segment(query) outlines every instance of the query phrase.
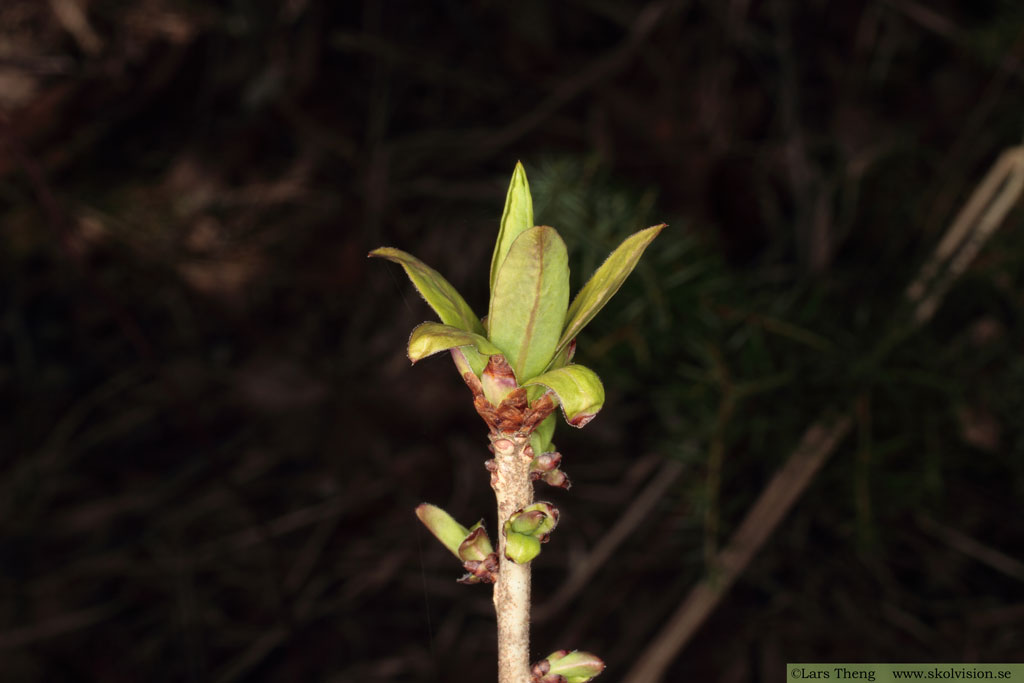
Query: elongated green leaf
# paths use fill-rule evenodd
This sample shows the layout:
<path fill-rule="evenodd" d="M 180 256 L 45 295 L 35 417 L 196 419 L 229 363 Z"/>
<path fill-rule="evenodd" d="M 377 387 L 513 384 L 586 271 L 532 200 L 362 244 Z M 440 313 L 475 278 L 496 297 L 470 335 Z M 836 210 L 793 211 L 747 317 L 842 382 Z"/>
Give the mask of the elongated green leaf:
<path fill-rule="evenodd" d="M 553 413 L 539 424 L 531 435 L 530 443 L 534 450 L 535 457 L 550 450 L 551 445 L 556 424 L 556 415 Z"/>
<path fill-rule="evenodd" d="M 571 303 L 567 313 L 565 326 L 558 343 L 557 351 L 561 352 L 610 300 L 636 266 L 644 251 L 653 240 L 667 225 L 661 224 L 638 232 L 623 241 L 597 270 Z"/>
<path fill-rule="evenodd" d="M 452 326 L 434 322 L 424 322 L 413 329 L 408 342 L 408 356 L 413 363 L 436 353 L 458 347 L 473 347 L 482 354 L 489 355 L 500 353 L 498 348 L 481 335 L 463 330 Z"/>
<path fill-rule="evenodd" d="M 595 655 L 586 652 L 559 650 L 547 657 L 548 668 L 547 674 L 553 676 L 559 676 L 568 683 L 586 683 L 602 673 L 605 667 L 605 663 Z"/>
<path fill-rule="evenodd" d="M 402 266 L 412 282 L 421 295 L 437 314 L 442 322 L 463 330 L 484 335 L 485 331 L 480 321 L 461 295 L 444 277 L 412 255 L 392 247 L 381 247 L 370 252 L 368 256 L 385 258 Z"/>
<path fill-rule="evenodd" d="M 553 357 L 568 305 L 569 283 L 568 259 L 565 244 L 553 227 L 536 226 L 524 232 L 513 243 L 498 273 L 492 292 L 489 320 L 489 339 L 503 351 L 520 384 L 543 371 Z"/>
<path fill-rule="evenodd" d="M 431 504 L 423 503 L 416 508 L 416 515 L 438 540 L 458 558 L 460 546 L 471 532 L 461 525 L 442 509 Z"/>
<path fill-rule="evenodd" d="M 492 258 L 489 285 L 493 291 L 495 280 L 502 264 L 512 244 L 519 235 L 534 226 L 532 199 L 525 171 L 521 162 L 517 162 L 507 193 L 506 201 Z"/>
<path fill-rule="evenodd" d="M 479 378 L 487 365 L 488 357 L 481 354 L 472 346 L 464 346 L 450 349 L 452 358 L 460 377 L 464 378 L 465 372 L 470 372 Z"/>
<path fill-rule="evenodd" d="M 603 405 L 605 397 L 604 387 L 596 373 L 582 365 L 573 364 L 547 372 L 528 381 L 527 385 L 543 385 L 554 391 L 558 398 L 568 423 L 576 427 L 583 427 L 596 415 Z"/>

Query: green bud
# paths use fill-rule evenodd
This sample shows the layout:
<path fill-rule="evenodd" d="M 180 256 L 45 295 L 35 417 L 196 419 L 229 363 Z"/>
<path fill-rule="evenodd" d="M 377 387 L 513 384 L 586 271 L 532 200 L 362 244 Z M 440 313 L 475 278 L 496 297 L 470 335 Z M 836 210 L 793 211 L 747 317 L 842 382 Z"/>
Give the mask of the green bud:
<path fill-rule="evenodd" d="M 553 653 L 543 660 L 533 665 L 532 670 L 534 683 L 586 683 L 604 671 L 605 665 L 601 659 L 591 653 L 576 651 L 559 650 Z"/>
<path fill-rule="evenodd" d="M 524 512 L 517 515 L 510 521 L 510 531 L 527 535 L 534 535 L 546 518 L 545 512 L 538 510 L 533 510 L 528 512 Z"/>
<path fill-rule="evenodd" d="M 460 583 L 496 582 L 498 563 L 497 557 L 481 521 L 467 529 L 461 525 L 442 509 L 425 503 L 416 508 L 416 515 L 432 533 L 457 557 L 463 562 L 463 566 L 469 573 L 459 579 Z"/>
<path fill-rule="evenodd" d="M 533 560 L 540 552 L 540 541 L 532 536 L 506 531 L 506 543 L 505 554 L 508 559 L 518 564 L 524 564 Z"/>
<path fill-rule="evenodd" d="M 521 564 L 532 560 L 540 553 L 540 543 L 546 543 L 550 534 L 557 524 L 559 515 L 557 508 L 547 502 L 540 502 L 531 505 L 513 514 L 503 527 L 506 538 L 506 556 L 513 561 Z"/>
<path fill-rule="evenodd" d="M 537 502 L 513 514 L 506 525 L 506 529 L 514 532 L 533 536 L 543 543 L 547 541 L 549 535 L 558 523 L 559 512 L 552 504 L 545 502 Z"/>
<path fill-rule="evenodd" d="M 484 528 L 481 521 L 479 522 L 470 529 L 469 533 L 459 546 L 457 555 L 464 561 L 484 561 L 486 557 L 494 552 L 492 545 Z"/>
<path fill-rule="evenodd" d="M 480 377 L 484 395 L 492 405 L 497 406 L 514 390 L 518 387 L 516 380 L 511 368 L 502 354 L 491 355 L 483 372 Z"/>
<path fill-rule="evenodd" d="M 544 473 L 540 478 L 546 483 L 551 486 L 567 490 L 572 486 L 568 476 L 562 471 L 557 468 Z"/>
<path fill-rule="evenodd" d="M 540 474 L 551 471 L 557 468 L 561 461 L 562 457 L 560 453 L 556 452 L 543 452 L 539 455 L 535 456 L 531 464 L 531 472 Z"/>

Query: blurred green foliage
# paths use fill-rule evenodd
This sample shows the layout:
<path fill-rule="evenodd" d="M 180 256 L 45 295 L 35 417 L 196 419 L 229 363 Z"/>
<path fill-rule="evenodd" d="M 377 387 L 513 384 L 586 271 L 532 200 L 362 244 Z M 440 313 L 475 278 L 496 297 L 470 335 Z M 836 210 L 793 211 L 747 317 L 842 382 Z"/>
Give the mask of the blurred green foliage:
<path fill-rule="evenodd" d="M 863 542 L 884 537 L 886 523 L 913 510 L 955 517 L 956 481 L 972 481 L 1008 503 L 1024 493 L 1024 433 L 1017 421 L 1024 391 L 1019 344 L 1023 330 L 1020 263 L 1024 248 L 1018 213 L 949 297 L 939 316 L 921 330 L 912 330 L 900 289 L 888 291 L 844 283 L 842 272 L 812 279 L 796 264 L 767 258 L 747 267 L 733 267 L 687 222 L 673 219 L 628 286 L 632 291 L 615 301 L 580 339 L 578 357 L 599 370 L 614 390 L 627 394 L 628 431 L 636 441 L 694 465 L 688 489 L 679 493 L 694 512 L 689 540 L 717 544 L 748 507 L 772 471 L 784 461 L 812 420 L 826 412 L 854 411 L 858 421 L 856 442 L 830 464 L 818 489 L 829 505 L 815 510 L 842 526 L 855 519 L 857 537 Z M 558 227 L 567 236 L 574 278 L 592 271 L 611 243 L 657 217 L 655 191 L 626 187 L 596 161 L 565 158 L 546 159 L 530 170 L 538 220 Z M 886 277 L 895 286 L 910 281 L 916 265 L 904 262 L 899 277 Z M 863 264 L 843 264 L 870 278 L 872 265 L 866 257 Z M 706 519 L 723 521 L 708 528 Z M 882 266 L 900 266 L 894 258 Z"/>

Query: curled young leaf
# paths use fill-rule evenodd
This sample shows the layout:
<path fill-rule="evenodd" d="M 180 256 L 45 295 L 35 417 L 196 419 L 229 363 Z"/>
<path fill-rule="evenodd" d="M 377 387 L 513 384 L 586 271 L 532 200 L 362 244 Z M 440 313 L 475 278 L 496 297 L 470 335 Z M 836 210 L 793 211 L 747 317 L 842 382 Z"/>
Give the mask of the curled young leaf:
<path fill-rule="evenodd" d="M 513 242 L 498 272 L 492 289 L 488 321 L 489 339 L 502 350 L 520 383 L 542 372 L 554 355 L 568 306 L 569 284 L 568 258 L 564 242 L 552 227 L 536 226 L 524 232 Z"/>
<path fill-rule="evenodd" d="M 491 355 L 501 353 L 497 347 L 481 335 L 463 330 L 453 326 L 434 322 L 424 322 L 413 329 L 408 342 L 408 356 L 413 363 L 433 354 L 450 349 L 462 347 L 469 347 L 484 355 Z"/>
<path fill-rule="evenodd" d="M 489 283 L 492 290 L 499 270 L 512 244 L 520 234 L 534 226 L 532 199 L 524 167 L 521 162 L 517 162 L 507 193 L 506 201 L 492 258 Z"/>
<path fill-rule="evenodd" d="M 616 293 L 629 275 L 635 268 L 644 251 L 658 234 L 665 228 L 665 223 L 638 232 L 623 241 L 609 256 L 603 264 L 599 267 L 573 300 L 567 312 L 565 325 L 557 345 L 556 357 L 598 313 Z"/>
<path fill-rule="evenodd" d="M 368 256 L 385 258 L 402 266 L 408 276 L 420 294 L 437 314 L 443 323 L 465 331 L 482 335 L 486 334 L 482 324 L 461 295 L 444 277 L 412 255 L 392 247 L 381 247 L 370 252 Z"/>
<path fill-rule="evenodd" d="M 605 397 L 604 388 L 596 373 L 582 365 L 573 364 L 547 372 L 530 380 L 527 385 L 539 384 L 547 387 L 556 394 L 561 405 L 567 422 L 574 427 L 583 427 L 594 418 L 603 405 Z"/>

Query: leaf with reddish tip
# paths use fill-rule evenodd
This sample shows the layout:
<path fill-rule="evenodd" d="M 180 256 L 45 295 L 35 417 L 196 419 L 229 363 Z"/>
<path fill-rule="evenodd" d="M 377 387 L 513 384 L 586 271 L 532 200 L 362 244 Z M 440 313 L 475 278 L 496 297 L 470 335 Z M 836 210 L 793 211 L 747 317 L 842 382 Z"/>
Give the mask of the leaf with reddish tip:
<path fill-rule="evenodd" d="M 442 323 L 470 332 L 482 335 L 486 334 L 482 324 L 461 295 L 444 277 L 412 255 L 392 247 L 381 247 L 370 252 L 368 256 L 385 258 L 402 266 L 411 281 L 424 299 L 438 315 Z"/>
<path fill-rule="evenodd" d="M 423 503 L 416 508 L 416 515 L 438 540 L 456 556 L 460 558 L 460 547 L 469 535 L 470 531 L 461 525 L 442 509 L 431 504 Z"/>
<path fill-rule="evenodd" d="M 460 377 L 465 378 L 466 372 L 478 377 L 485 367 L 486 361 L 485 357 L 480 354 L 470 347 L 456 347 L 449 350 Z"/>
<path fill-rule="evenodd" d="M 463 330 L 453 326 L 434 322 L 424 322 L 413 329 L 408 342 L 408 356 L 413 363 L 436 353 L 455 348 L 462 348 L 464 356 L 471 367 L 475 359 L 471 356 L 490 355 L 501 353 L 498 348 L 481 335 Z"/>
<path fill-rule="evenodd" d="M 603 405 L 605 397 L 604 388 L 596 373 L 582 365 L 573 364 L 562 368 L 552 370 L 530 380 L 527 384 L 532 385 L 538 384 L 546 386 L 556 394 L 561 404 L 566 419 L 569 424 L 576 427 L 583 427 L 592 420 Z"/>
<path fill-rule="evenodd" d="M 520 383 L 541 373 L 552 359 L 568 306 L 569 284 L 568 258 L 564 242 L 552 227 L 536 226 L 524 232 L 513 242 L 498 272 L 492 289 L 488 321 L 489 339 L 502 350 Z"/>
<path fill-rule="evenodd" d="M 560 650 L 553 653 L 533 666 L 533 670 L 544 675 L 540 680 L 545 682 L 563 680 L 567 683 L 586 683 L 603 672 L 605 665 L 603 661 L 595 655 L 587 652 Z"/>
<path fill-rule="evenodd" d="M 667 225 L 661 224 L 638 232 L 623 241 L 597 270 L 573 300 L 567 312 L 565 325 L 557 345 L 556 357 L 598 313 L 616 293 L 629 275 L 635 268 L 644 251 L 654 239 Z"/>
<path fill-rule="evenodd" d="M 517 162 L 507 193 L 506 201 L 494 250 L 491 263 L 489 284 L 492 290 L 498 273 L 511 246 L 518 236 L 534 226 L 532 199 L 524 167 L 521 162 Z"/>

